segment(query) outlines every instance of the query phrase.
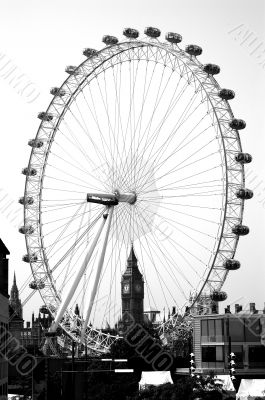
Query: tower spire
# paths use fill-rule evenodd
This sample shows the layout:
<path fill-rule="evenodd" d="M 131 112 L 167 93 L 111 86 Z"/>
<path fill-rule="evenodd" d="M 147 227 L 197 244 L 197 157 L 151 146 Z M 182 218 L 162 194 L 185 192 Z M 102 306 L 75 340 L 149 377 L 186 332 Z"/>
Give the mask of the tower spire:
<path fill-rule="evenodd" d="M 22 315 L 22 308 L 21 301 L 19 297 L 19 292 L 17 286 L 16 279 L 16 275 L 14 271 L 13 283 L 10 294 L 10 304 L 13 309 L 13 310 L 19 317 L 23 318 Z"/>

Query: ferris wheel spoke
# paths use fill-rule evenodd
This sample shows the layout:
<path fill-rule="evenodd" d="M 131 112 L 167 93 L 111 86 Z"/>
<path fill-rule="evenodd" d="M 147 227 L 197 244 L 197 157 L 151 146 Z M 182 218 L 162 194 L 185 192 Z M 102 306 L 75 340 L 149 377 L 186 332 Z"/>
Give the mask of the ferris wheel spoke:
<path fill-rule="evenodd" d="M 155 264 L 154 260 L 153 255 L 156 255 L 156 259 L 157 258 L 160 264 L 162 260 L 157 252 L 157 250 L 159 250 L 164 260 L 164 262 L 162 262 L 164 269 L 165 267 L 165 272 L 169 273 L 170 278 L 178 284 L 178 281 L 173 270 L 172 269 L 168 260 L 167 254 L 163 252 L 151 231 L 151 238 L 150 242 L 146 242 L 151 258 L 149 257 L 156 272 L 159 280 L 160 282 L 160 286 L 163 292 L 163 296 L 166 297 L 163 287 L 161 283 L 162 282 L 169 295 L 171 299 L 175 304 L 177 303 L 176 299 L 171 292 L 171 291 L 168 286 L 165 282 L 163 277 L 162 276 L 159 272 Z M 147 222 L 143 216 L 143 218 L 146 224 Z M 170 270 L 170 272 L 168 272 L 167 265 Z M 167 305 L 168 307 L 168 301 L 170 300 L 166 300 Z M 154 246 L 151 246 L 153 242 Z M 181 288 L 179 287 L 179 288 L 181 292 Z"/>
<path fill-rule="evenodd" d="M 92 145 L 95 151 L 95 155 L 96 153 L 100 162 L 102 162 L 103 159 L 108 165 L 110 169 L 110 166 L 102 153 L 99 148 L 96 144 L 91 135 L 86 123 L 83 118 L 82 114 L 77 104 L 76 105 L 78 112 L 82 121 L 82 125 L 80 121 L 70 109 L 70 112 L 71 114 L 75 120 L 77 124 L 81 129 L 81 130 L 86 136 L 89 141 Z M 87 152 L 85 152 L 84 155 L 87 160 L 90 161 L 89 157 L 87 156 Z M 100 154 L 100 158 L 99 156 Z"/>
<path fill-rule="evenodd" d="M 83 144 L 81 144 L 79 139 L 70 127 L 68 123 L 64 120 L 63 119 L 62 123 L 72 138 L 75 144 L 75 146 L 79 151 L 82 155 L 88 164 L 89 166 L 93 168 L 93 160 L 91 160 L 89 156 L 87 151 L 85 151 Z M 66 137 L 68 136 L 63 130 L 62 132 L 63 127 L 58 131 Z M 83 127 L 78 124 L 78 125 L 82 132 L 84 131 Z M 72 112 L 71 113 L 71 114 L 74 118 L 76 122 L 76 120 L 78 121 L 76 117 L 74 116 Z M 99 154 L 97 153 L 96 153 L 97 155 Z"/>
<path fill-rule="evenodd" d="M 171 257 L 167 253 L 167 249 L 163 249 L 165 250 L 163 252 L 161 248 L 163 246 L 161 242 L 158 243 L 157 239 L 151 230 L 151 234 L 152 236 L 151 241 L 154 245 L 154 247 L 152 247 L 152 251 L 156 253 L 157 255 L 157 250 L 159 250 L 163 258 L 162 261 L 158 254 L 158 259 L 163 266 L 165 267 L 170 277 L 175 282 L 179 289 L 182 294 L 184 294 L 180 285 L 178 279 L 175 274 L 174 269 L 180 274 L 181 274 L 181 269 L 177 266 L 176 261 L 177 260 L 173 261 Z M 170 271 L 169 273 L 166 267 L 166 264 L 168 265 Z M 177 302 L 175 298 L 174 299 L 171 293 L 170 294 L 176 304 Z M 173 270 L 172 265 L 175 265 Z M 165 265 L 164 261 L 166 261 Z M 187 282 L 189 283 L 188 279 Z"/>
<path fill-rule="evenodd" d="M 88 225 L 86 221 L 80 229 L 76 229 L 70 233 L 66 235 L 63 234 L 67 231 L 66 230 L 65 228 L 58 236 L 57 240 L 51 242 L 51 245 L 46 247 L 47 251 L 47 256 L 48 254 L 50 259 L 57 255 L 59 251 L 63 251 L 61 250 L 65 247 L 69 248 L 69 243 L 77 233 L 81 230 L 85 229 L 84 231 L 84 235 L 89 233 L 92 229 L 97 221 L 103 216 L 104 212 L 102 212 L 96 216 L 94 220 L 89 224 Z M 58 265 L 58 261 L 53 268 L 53 272 Z M 60 247 L 57 246 L 60 241 Z M 84 243 L 86 240 L 86 238 L 84 238 Z M 54 251 L 55 252 L 51 253 L 53 249 Z"/>
<path fill-rule="evenodd" d="M 177 242 L 170 236 L 168 238 L 169 241 L 174 243 L 174 245 L 180 247 L 194 258 L 202 264 L 204 265 L 204 261 L 199 258 L 188 250 L 188 249 L 181 245 Z M 160 229 L 158 225 L 154 223 L 153 224 L 154 228 L 158 230 L 159 232 L 160 230 Z"/>
<path fill-rule="evenodd" d="M 145 73 L 143 92 L 141 107 L 137 121 L 136 126 L 134 130 L 133 136 L 136 137 L 137 130 L 139 132 L 138 135 L 138 143 L 136 139 L 135 138 L 134 143 L 135 144 L 134 147 L 135 160 L 138 160 L 139 158 L 138 150 L 143 137 L 142 135 L 141 135 L 144 118 L 143 119 L 145 109 L 148 102 L 147 101 L 152 85 L 153 79 L 157 65 L 155 62 L 153 68 L 150 74 L 150 78 L 147 73 L 148 71 L 148 65 L 146 66 Z M 128 165 L 128 171 L 132 166 L 134 161 L 131 159 L 129 167 Z M 147 90 L 146 87 L 146 83 L 147 85 Z M 135 182 L 135 178 L 134 176 L 134 180 Z M 148 80 L 149 77 L 149 81 Z"/>
<path fill-rule="evenodd" d="M 94 99 L 91 92 L 90 85 L 89 88 L 89 92 L 91 97 L 93 109 L 93 113 L 92 111 L 85 94 L 84 90 L 81 90 L 85 103 L 91 114 L 94 121 L 95 122 L 98 129 L 99 134 L 104 154 L 104 159 L 107 160 L 108 160 L 108 158 L 107 153 L 109 154 L 112 159 L 113 160 L 109 160 L 112 161 L 112 170 L 114 170 L 114 166 L 113 159 L 110 149 L 110 146 L 107 144 L 103 134 L 100 126 L 98 117 L 96 111 L 95 105 L 94 103 Z"/>
<path fill-rule="evenodd" d="M 76 169 L 84 174 L 89 176 L 95 179 L 95 174 L 101 168 L 98 168 L 95 170 L 92 158 L 90 161 L 90 165 L 93 165 L 92 172 L 93 170 L 94 174 L 90 173 L 86 168 L 74 159 L 74 160 L 76 163 L 77 164 L 70 163 L 69 160 L 67 162 L 63 157 L 63 160 Z M 59 129 L 58 128 L 59 131 L 70 144 L 76 147 L 79 152 L 83 155 L 83 154 L 85 150 L 75 143 L 69 139 L 68 135 L 67 135 Z M 62 149 L 63 149 L 61 145 L 57 145 Z M 97 178 L 99 180 L 101 179 L 98 175 Z M 103 184 L 105 183 L 103 182 L 99 181 Z M 70 157 L 71 160 L 74 158 Z M 70 132 L 72 136 L 74 135 Z"/>
<path fill-rule="evenodd" d="M 188 213 L 183 212 L 175 209 L 170 208 L 160 204 L 160 207 L 175 213 L 187 216 L 191 218 L 196 218 L 194 219 L 202 220 L 202 221 L 210 223 L 210 224 L 219 225 L 219 222 L 216 222 L 216 221 L 204 218 Z M 174 205 L 174 203 L 171 204 Z"/>
<path fill-rule="evenodd" d="M 174 226 L 172 223 L 172 219 L 171 221 L 167 218 L 163 218 L 163 220 L 167 220 L 169 226 L 173 227 L 173 229 L 177 231 L 182 233 L 184 235 L 188 237 L 189 239 L 208 252 L 211 253 L 211 251 L 204 245 L 199 241 L 197 240 L 193 237 L 187 233 L 185 232 L 178 226 L 180 224 L 176 223 Z M 152 211 L 146 210 L 144 210 L 152 214 L 155 214 Z M 191 229 L 193 230 L 192 227 Z M 198 230 L 197 231 L 198 233 Z"/>
<path fill-rule="evenodd" d="M 155 271 L 159 284 L 163 297 L 164 300 L 168 308 L 168 302 L 167 297 L 166 297 L 164 289 L 161 282 L 163 282 L 163 279 L 158 270 L 156 266 L 156 264 L 153 258 L 153 256 L 150 250 L 150 246 L 144 235 L 143 238 L 145 243 L 146 241 L 146 248 L 141 242 L 141 246 L 148 258 L 151 262 Z M 142 231 L 142 227 L 140 224 L 141 229 Z M 143 267 L 144 269 L 144 265 L 143 263 Z M 165 288 L 167 287 L 165 284 Z"/>
<path fill-rule="evenodd" d="M 162 119 L 159 123 L 157 129 L 154 130 L 154 134 L 151 138 L 150 142 L 154 141 L 153 142 L 152 151 L 154 146 L 156 142 L 158 135 L 165 123 L 167 119 L 173 111 L 176 106 L 181 99 L 185 91 L 185 89 L 188 85 L 188 82 L 182 89 L 175 100 L 173 101 L 175 94 L 175 93 L 178 89 L 181 78 L 178 81 L 177 85 L 169 104 L 165 114 Z M 139 169 L 138 167 L 138 172 L 137 179 L 139 179 L 139 172 L 144 169 L 143 168 L 142 164 Z M 144 146 L 142 152 L 142 156 L 146 150 L 146 146 Z M 138 151 L 140 144 L 140 142 L 137 149 L 137 151 Z M 150 148 L 150 143 L 149 146 Z"/>
<path fill-rule="evenodd" d="M 161 166 L 167 162 L 181 150 L 185 147 L 192 143 L 192 142 L 200 137 L 211 127 L 209 126 L 201 131 L 194 137 L 190 139 L 187 143 L 180 148 L 181 144 L 189 137 L 191 133 L 193 133 L 203 120 L 206 115 L 205 116 L 201 118 L 199 122 L 192 128 L 190 132 L 188 132 L 186 136 L 179 144 L 176 148 L 173 147 L 172 151 L 168 156 L 167 154 L 166 158 L 161 160 L 161 158 L 170 144 L 170 140 L 168 143 L 165 143 L 165 150 L 163 147 L 156 152 L 155 151 L 154 157 L 156 157 L 152 163 L 152 167 L 155 173 Z M 144 176 L 142 172 L 142 176 L 138 179 L 143 180 L 148 174 L 147 172 Z M 211 144 L 212 142 L 210 141 L 206 144 Z M 170 134 L 173 135 L 174 131 Z M 203 146 L 202 149 L 204 148 Z"/>
<path fill-rule="evenodd" d="M 168 149 L 167 148 L 172 141 L 172 140 L 175 136 L 175 133 L 178 131 L 182 124 L 181 122 L 184 117 L 188 111 L 189 109 L 193 104 L 193 103 L 196 99 L 197 93 L 195 92 L 191 98 L 189 103 L 188 103 L 186 107 L 180 116 L 177 122 L 174 126 L 169 135 L 163 147 L 161 147 L 158 153 L 159 155 L 161 152 L 162 148 Z M 156 140 L 155 140 L 152 146 L 149 146 L 150 150 L 147 157 L 149 160 L 152 151 L 153 151 Z M 158 157 L 158 162 L 160 158 L 161 157 Z M 153 167 L 154 161 L 153 164 L 150 166 Z M 156 137 L 157 139 L 157 134 Z"/>
<path fill-rule="evenodd" d="M 117 155 L 119 159 L 115 162 L 122 162 L 122 159 L 120 154 L 119 154 L 117 141 L 115 139 L 115 133 L 111 122 L 111 118 L 109 112 L 108 99 L 105 87 L 105 100 L 98 80 L 97 78 L 96 80 L 101 98 L 107 118 L 108 126 L 108 135 L 113 137 L 114 139 L 115 148 L 117 152 Z M 120 114 L 120 105 L 118 101 L 116 90 L 117 91 L 116 85 L 115 87 L 115 105 L 117 102 L 118 112 L 118 131 L 119 133 L 119 129 L 123 130 L 122 125 Z"/>
<path fill-rule="evenodd" d="M 90 85 L 88 85 L 89 92 L 92 103 L 93 108 L 93 112 L 92 114 L 91 108 L 89 108 L 94 120 L 96 123 L 100 136 L 102 146 L 104 151 L 105 157 L 105 159 L 109 159 L 108 158 L 106 154 L 108 153 L 110 157 L 110 162 L 112 162 L 112 166 L 108 165 L 112 178 L 112 184 L 114 184 L 113 180 L 114 178 L 114 174 L 115 168 L 116 170 L 118 166 L 118 162 L 119 161 L 115 160 L 115 156 L 113 150 L 113 143 L 112 145 L 113 139 L 115 142 L 115 136 L 114 139 L 112 134 L 111 136 L 111 128 L 109 124 L 109 129 L 106 131 L 108 132 L 109 144 L 106 140 L 102 131 L 96 109 L 94 97 L 92 92 L 91 89 Z M 86 98 L 85 93 L 83 90 L 82 93 L 85 99 L 87 106 L 88 102 Z M 115 130 L 115 125 L 114 127 L 114 132 Z M 102 97 L 102 101 L 103 101 L 103 97 Z M 102 93 L 101 91 L 101 97 Z"/>
<path fill-rule="evenodd" d="M 108 260 L 105 264 L 105 268 L 103 272 L 100 281 L 100 285 L 103 280 L 104 276 L 105 276 L 110 264 L 111 264 L 111 271 L 112 269 L 113 256 L 114 250 L 114 246 L 116 249 L 117 245 L 119 248 L 118 259 L 116 258 L 114 259 L 114 263 L 115 275 L 116 277 L 117 265 L 118 264 L 119 264 L 120 270 L 120 275 L 122 274 L 121 263 L 121 258 L 120 260 L 121 252 L 121 247 L 123 246 L 118 246 L 118 242 L 119 240 L 118 236 L 116 236 L 116 240 L 114 244 L 112 238 L 112 247 Z M 110 296 L 112 284 L 111 282 L 110 285 L 108 300 L 106 301 L 105 310 L 109 307 L 109 309 L 113 308 L 114 316 L 116 315 L 115 313 L 116 305 L 114 304 L 109 304 L 110 302 Z M 116 233 L 117 233 L 118 225 L 114 228 L 114 223 L 111 233 L 113 237 Z M 106 310 L 103 314 L 102 320 L 102 324 L 103 326 L 104 319 L 106 314 Z M 128 243 L 124 243 L 124 247 L 128 247 Z M 111 281 L 113 281 L 113 276 L 111 273 Z M 124 221 L 121 221 L 121 225 L 124 225 Z M 96 310 L 94 307 L 94 312 L 96 315 Z M 124 219 L 123 216 L 122 219 Z M 119 311 L 116 312 L 119 313 Z"/>
<path fill-rule="evenodd" d="M 202 175 L 209 172 L 214 170 L 221 166 L 220 165 L 219 163 L 219 165 L 208 168 L 204 170 L 191 175 L 187 176 L 183 178 L 170 183 L 170 184 L 165 185 L 164 188 L 175 184 L 181 182 L 191 179 L 195 178 L 197 176 Z M 151 180 L 146 187 L 146 188 L 150 187 L 153 182 Z"/>
<path fill-rule="evenodd" d="M 60 321 L 63 316 L 65 311 L 71 300 L 76 290 L 81 278 L 82 277 L 87 266 L 90 260 L 103 229 L 106 222 L 106 218 L 103 218 L 103 220 L 98 231 L 84 260 L 80 268 L 68 293 L 68 294 L 65 299 L 61 304 L 58 310 L 54 321 L 50 329 L 50 331 L 55 331 L 57 328 Z"/>
<path fill-rule="evenodd" d="M 75 239 L 74 242 L 61 257 L 56 263 L 52 269 L 53 273 L 60 265 L 68 256 L 68 255 L 72 253 L 72 251 L 76 250 L 79 248 L 76 246 L 80 245 L 80 246 L 87 241 L 86 235 L 100 218 L 103 214 L 103 212 L 97 216 L 94 221 L 93 220 L 82 233 L 80 236 L 81 229 L 82 230 L 86 225 L 86 223 L 83 224 L 83 217 L 81 220 L 79 225 L 79 229 L 78 229 L 73 233 L 71 237 L 71 242 L 73 239 L 75 235 Z M 49 257 L 51 257 L 59 251 L 66 245 L 62 245 L 62 246 L 58 248 L 57 246 L 56 251 L 56 252 Z"/>
<path fill-rule="evenodd" d="M 74 175 L 68 171 L 67 171 L 64 169 L 58 167 L 53 164 L 48 163 L 46 164 L 55 170 L 58 171 L 63 174 L 69 177 L 69 176 L 75 179 L 75 180 L 86 184 L 86 188 L 87 186 L 87 180 L 80 178 L 80 176 Z M 61 158 L 63 162 L 70 164 L 72 166 L 74 166 L 75 165 L 71 163 L 71 164 L 65 159 Z M 93 175 L 89 173 L 86 172 L 85 174 L 90 176 L 91 178 L 95 179 L 95 175 Z M 77 168 L 77 169 L 83 173 L 84 171 Z M 70 155 L 69 156 L 70 158 Z"/>
<path fill-rule="evenodd" d="M 109 211 L 108 219 L 107 224 L 104 240 L 103 242 L 99 260 L 95 279 L 90 299 L 87 311 L 85 320 L 82 327 L 81 334 L 81 342 L 83 341 L 91 313 L 94 301 L 97 291 L 101 273 L 104 261 L 108 240 L 113 212 L 113 207 L 111 207 Z"/>
<path fill-rule="evenodd" d="M 166 89 L 169 82 L 172 76 L 173 72 L 171 74 L 167 81 L 166 85 L 163 89 L 161 95 L 160 93 L 163 80 L 164 76 L 165 68 L 165 66 L 162 72 L 160 79 L 157 86 L 158 87 L 157 92 L 155 99 L 153 109 L 150 118 L 147 120 L 146 125 L 143 131 L 142 137 L 145 137 L 145 142 L 143 146 L 143 152 L 144 154 L 146 147 L 147 149 L 147 142 L 149 146 L 150 145 L 149 136 L 154 117 L 155 114 Z M 138 151 L 139 146 L 139 144 L 137 149 Z M 140 159 L 140 163 L 141 165 L 141 161 Z"/>
<path fill-rule="evenodd" d="M 130 99 L 129 104 L 128 117 L 127 117 L 125 133 L 123 140 L 123 145 L 122 154 L 124 154 L 126 150 L 126 138 L 130 133 L 130 139 L 126 158 L 124 162 L 123 168 L 125 172 L 123 175 L 123 180 L 127 180 L 127 175 L 130 175 L 131 181 L 133 178 L 132 173 L 134 169 L 130 167 L 130 163 L 131 164 L 133 160 L 133 155 L 136 153 L 132 150 L 135 148 L 135 141 L 136 137 L 135 132 L 135 105 L 134 101 L 135 93 L 135 89 L 137 77 L 137 73 L 139 65 L 139 61 L 137 62 L 136 73 L 134 70 L 134 62 L 130 60 L 129 65 L 129 97 Z"/>

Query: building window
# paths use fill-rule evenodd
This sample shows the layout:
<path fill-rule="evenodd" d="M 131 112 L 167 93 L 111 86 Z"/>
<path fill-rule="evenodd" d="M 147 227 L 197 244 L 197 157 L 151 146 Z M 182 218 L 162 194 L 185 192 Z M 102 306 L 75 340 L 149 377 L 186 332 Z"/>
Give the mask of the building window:
<path fill-rule="evenodd" d="M 265 346 L 250 346 L 249 349 L 249 368 L 265 368 Z"/>
<path fill-rule="evenodd" d="M 224 355 L 223 346 L 203 346 L 202 349 L 202 362 L 222 362 L 224 359 Z"/>
<path fill-rule="evenodd" d="M 260 320 L 259 318 L 252 318 L 245 319 L 245 325 L 246 341 L 249 342 L 260 342 L 261 327 Z"/>
<path fill-rule="evenodd" d="M 223 320 L 219 319 L 204 319 L 206 320 L 201 320 L 201 330 L 202 342 L 222 342 L 224 338 L 223 339 L 224 331 L 223 324 Z"/>
<path fill-rule="evenodd" d="M 231 341 L 234 342 L 244 342 L 244 320 L 242 319 L 229 319 L 229 336 L 231 337 Z"/>

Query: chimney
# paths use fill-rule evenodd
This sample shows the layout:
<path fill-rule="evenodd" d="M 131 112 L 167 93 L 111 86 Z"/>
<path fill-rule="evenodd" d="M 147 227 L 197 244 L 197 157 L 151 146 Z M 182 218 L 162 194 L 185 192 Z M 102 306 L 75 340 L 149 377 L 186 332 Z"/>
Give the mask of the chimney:
<path fill-rule="evenodd" d="M 29 328 L 30 328 L 30 322 L 28 320 L 26 323 L 26 327 Z"/>
<path fill-rule="evenodd" d="M 173 306 L 172 309 L 172 315 L 175 315 L 176 313 L 176 306 Z"/>
<path fill-rule="evenodd" d="M 225 307 L 225 313 L 227 314 L 231 314 L 230 305 L 227 305 L 226 309 Z"/>
<path fill-rule="evenodd" d="M 255 307 L 255 303 L 250 303 L 250 312 L 254 314 L 255 312 L 256 314 L 256 310 L 257 311 Z"/>
<path fill-rule="evenodd" d="M 242 306 L 238 304 L 235 304 L 235 313 L 240 313 L 238 312 L 242 311 Z"/>

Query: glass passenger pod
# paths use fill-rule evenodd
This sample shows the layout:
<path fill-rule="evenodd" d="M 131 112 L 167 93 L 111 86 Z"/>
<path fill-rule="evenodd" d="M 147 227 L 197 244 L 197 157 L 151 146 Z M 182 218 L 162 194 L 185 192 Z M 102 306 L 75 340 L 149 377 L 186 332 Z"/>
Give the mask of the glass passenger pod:
<path fill-rule="evenodd" d="M 42 120 L 43 121 L 51 121 L 53 119 L 53 115 L 51 113 L 45 112 L 42 112 L 38 113 L 38 118 Z"/>
<path fill-rule="evenodd" d="M 65 72 L 69 74 L 70 75 L 78 75 L 79 73 L 78 67 L 76 66 L 69 65 L 69 67 L 68 65 L 65 69 Z"/>
<path fill-rule="evenodd" d="M 104 43 L 108 46 L 109 45 L 114 45 L 118 43 L 118 38 L 114 36 L 106 35 L 104 35 L 102 41 Z"/>
<path fill-rule="evenodd" d="M 249 189 L 244 188 L 240 188 L 242 189 L 239 189 L 236 193 L 237 198 L 245 200 L 250 199 L 253 197 L 253 191 Z"/>
<path fill-rule="evenodd" d="M 41 148 L 43 145 L 44 144 L 42 140 L 38 139 L 31 139 L 28 141 L 28 145 L 33 148 Z"/>
<path fill-rule="evenodd" d="M 246 126 L 246 122 L 244 120 L 240 119 L 237 119 L 236 118 L 232 119 L 229 123 L 229 126 L 233 129 L 240 130 L 244 129 Z"/>
<path fill-rule="evenodd" d="M 192 44 L 185 46 L 185 52 L 192 56 L 198 56 L 202 54 L 202 48 L 200 46 Z"/>
<path fill-rule="evenodd" d="M 18 201 L 20 204 L 25 205 L 31 205 L 35 202 L 34 201 L 33 197 L 29 196 L 22 196 L 24 197 L 20 197 Z"/>
<path fill-rule="evenodd" d="M 49 312 L 48 308 L 44 305 L 40 307 L 39 310 L 40 313 L 48 315 L 49 314 L 51 313 Z"/>
<path fill-rule="evenodd" d="M 92 48 L 85 48 L 83 51 L 83 55 L 87 57 L 88 58 L 90 58 L 96 55 L 97 54 L 97 50 Z"/>
<path fill-rule="evenodd" d="M 232 228 L 232 232 L 236 235 L 241 236 L 247 235 L 249 232 L 249 227 L 244 225 L 236 225 Z"/>
<path fill-rule="evenodd" d="M 204 65 L 203 66 L 203 71 L 207 73 L 209 75 L 215 75 L 220 73 L 220 67 L 218 65 L 209 63 Z"/>
<path fill-rule="evenodd" d="M 36 280 L 32 281 L 29 285 L 29 286 L 31 289 L 36 290 L 43 289 L 45 286 L 44 282 L 40 281 L 42 280 L 37 281 Z"/>
<path fill-rule="evenodd" d="M 29 235 L 33 233 L 34 231 L 33 227 L 30 225 L 24 225 L 19 228 L 19 232 L 23 234 L 29 234 Z"/>
<path fill-rule="evenodd" d="M 166 40 L 171 43 L 176 44 L 180 43 L 182 40 L 182 36 L 180 34 L 172 32 L 168 32 L 165 37 Z"/>
<path fill-rule="evenodd" d="M 24 262 L 28 263 L 32 262 L 36 262 L 38 259 L 37 255 L 35 254 L 33 254 L 29 255 L 27 254 L 23 256 L 22 259 Z"/>
<path fill-rule="evenodd" d="M 223 100 L 231 100 L 235 97 L 235 93 L 233 90 L 229 89 L 226 89 L 225 88 L 221 89 L 218 93 L 218 96 Z"/>
<path fill-rule="evenodd" d="M 37 170 L 34 168 L 28 167 L 26 167 L 22 169 L 22 174 L 28 176 L 36 176 L 37 174 Z"/>
<path fill-rule="evenodd" d="M 227 293 L 223 291 L 213 291 L 210 296 L 211 300 L 218 302 L 223 301 L 227 299 Z"/>
<path fill-rule="evenodd" d="M 240 267 L 240 262 L 236 260 L 232 259 L 226 259 L 228 260 L 224 261 L 223 265 L 225 269 L 230 271 L 234 270 L 238 270 Z"/>
<path fill-rule="evenodd" d="M 251 162 L 252 160 L 252 156 L 248 153 L 244 153 L 240 152 L 235 155 L 235 160 L 238 162 L 242 164 L 246 164 Z"/>
<path fill-rule="evenodd" d="M 66 92 L 64 89 L 56 87 L 52 87 L 50 90 L 50 94 L 55 95 L 53 96 L 61 97 L 65 96 Z"/>
<path fill-rule="evenodd" d="M 139 37 L 139 31 L 135 29 L 131 28 L 125 28 L 123 31 L 123 35 L 129 38 L 135 39 Z"/>
<path fill-rule="evenodd" d="M 145 35 L 146 35 L 152 38 L 157 38 L 161 35 L 161 31 L 157 28 L 153 27 L 146 27 L 144 31 Z"/>

